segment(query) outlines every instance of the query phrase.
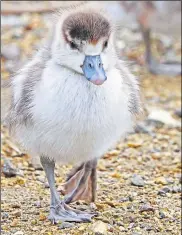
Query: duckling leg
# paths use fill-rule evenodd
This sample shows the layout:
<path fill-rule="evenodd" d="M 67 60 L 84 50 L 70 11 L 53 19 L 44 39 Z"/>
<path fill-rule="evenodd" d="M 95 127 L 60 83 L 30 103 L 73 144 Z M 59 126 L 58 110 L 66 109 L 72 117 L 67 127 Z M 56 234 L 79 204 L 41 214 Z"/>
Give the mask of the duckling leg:
<path fill-rule="evenodd" d="M 89 161 L 85 163 L 74 169 L 68 177 L 67 182 L 63 185 L 64 189 L 60 191 L 63 193 L 61 194 L 67 195 L 65 201 L 67 203 L 68 203 L 79 200 L 84 200 L 90 202 L 91 202 L 95 201 L 96 193 L 96 170 L 97 160 L 92 160 L 94 161 Z"/>
<path fill-rule="evenodd" d="M 48 218 L 48 219 L 52 221 L 53 224 L 58 222 L 61 221 L 80 222 L 90 222 L 93 215 L 95 214 L 91 214 L 81 211 L 70 208 L 68 205 L 67 206 L 64 200 L 60 200 L 60 198 L 55 186 L 55 182 L 54 173 L 55 163 L 52 161 L 43 157 L 41 157 L 41 163 L 45 171 L 48 181 L 50 188 L 51 195 L 50 214 Z"/>
<path fill-rule="evenodd" d="M 141 26 L 143 36 L 145 45 L 146 55 L 146 63 L 149 71 L 154 74 L 161 75 L 176 76 L 181 75 L 181 63 L 175 62 L 174 63 L 172 62 L 161 63 L 161 64 L 154 60 L 152 56 L 151 48 L 150 33 L 150 29 L 143 29 L 145 28 Z"/>

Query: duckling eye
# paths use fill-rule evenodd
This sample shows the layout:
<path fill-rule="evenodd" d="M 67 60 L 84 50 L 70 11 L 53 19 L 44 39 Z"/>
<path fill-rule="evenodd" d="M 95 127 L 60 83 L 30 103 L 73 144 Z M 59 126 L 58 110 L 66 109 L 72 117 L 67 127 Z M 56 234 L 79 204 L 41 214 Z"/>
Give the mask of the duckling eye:
<path fill-rule="evenodd" d="M 71 49 L 78 49 L 77 44 L 71 41 L 70 44 Z"/>
<path fill-rule="evenodd" d="M 108 45 L 108 41 L 105 41 L 104 44 L 104 50 Z"/>

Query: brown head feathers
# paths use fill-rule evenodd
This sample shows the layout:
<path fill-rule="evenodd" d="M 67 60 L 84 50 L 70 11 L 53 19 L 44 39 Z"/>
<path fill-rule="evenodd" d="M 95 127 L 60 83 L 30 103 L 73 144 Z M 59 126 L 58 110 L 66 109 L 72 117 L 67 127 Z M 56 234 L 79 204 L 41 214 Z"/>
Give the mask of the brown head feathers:
<path fill-rule="evenodd" d="M 108 37 L 110 33 L 110 25 L 108 21 L 101 15 L 97 13 L 88 13 L 78 12 L 72 14 L 65 19 L 63 23 L 63 32 L 64 34 L 68 34 L 70 39 L 73 40 L 88 41 L 93 44 L 96 44 L 99 39 L 104 37 Z"/>

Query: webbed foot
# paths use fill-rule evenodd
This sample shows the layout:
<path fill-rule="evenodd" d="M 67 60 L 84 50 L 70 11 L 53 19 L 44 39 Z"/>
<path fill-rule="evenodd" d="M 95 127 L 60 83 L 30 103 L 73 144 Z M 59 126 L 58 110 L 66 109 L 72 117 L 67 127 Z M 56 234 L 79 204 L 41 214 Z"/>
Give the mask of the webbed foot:
<path fill-rule="evenodd" d="M 91 218 L 96 214 L 93 214 L 81 211 L 71 208 L 67 205 L 66 205 L 64 201 L 60 201 L 60 203 L 55 206 L 51 206 L 50 209 L 50 214 L 48 217 L 49 220 L 54 224 L 58 223 L 59 222 L 65 222 L 63 221 L 72 222 L 91 222 Z"/>

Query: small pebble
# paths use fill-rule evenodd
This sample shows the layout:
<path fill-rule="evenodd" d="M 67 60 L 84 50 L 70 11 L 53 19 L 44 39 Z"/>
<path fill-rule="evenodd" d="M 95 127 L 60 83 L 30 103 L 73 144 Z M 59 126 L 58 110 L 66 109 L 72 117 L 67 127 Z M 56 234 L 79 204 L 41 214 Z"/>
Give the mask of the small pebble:
<path fill-rule="evenodd" d="M 149 134 L 150 132 L 150 131 L 144 123 L 140 123 L 135 127 L 135 131 L 136 133 L 140 133 Z"/>
<path fill-rule="evenodd" d="M 43 171 L 43 168 L 41 164 L 39 163 L 29 162 L 28 165 L 30 167 L 35 169 L 33 170 L 42 171 Z"/>
<path fill-rule="evenodd" d="M 155 179 L 155 183 L 158 184 L 166 185 L 170 183 L 169 182 L 165 177 L 159 177 Z"/>
<path fill-rule="evenodd" d="M 45 178 L 40 176 L 39 176 L 35 178 L 38 179 L 36 180 L 42 183 L 46 182 L 45 181 Z"/>
<path fill-rule="evenodd" d="M 41 203 L 42 202 L 38 201 L 34 203 L 34 207 L 35 206 L 39 208 L 41 207 Z"/>
<path fill-rule="evenodd" d="M 152 110 L 148 116 L 148 121 L 151 122 L 159 123 L 167 125 L 173 127 L 181 127 L 181 123 L 173 118 L 170 113 L 166 111 L 161 109 L 156 109 L 158 110 Z"/>
<path fill-rule="evenodd" d="M 9 214 L 5 212 L 3 213 L 2 214 L 2 219 L 7 219 L 9 216 Z"/>
<path fill-rule="evenodd" d="M 16 168 L 15 168 L 11 162 L 10 162 L 7 158 L 4 163 L 2 171 L 6 178 L 7 177 L 12 177 L 16 176 L 17 172 Z"/>
<path fill-rule="evenodd" d="M 45 188 L 49 188 L 49 183 L 47 182 L 45 182 L 44 185 Z"/>
<path fill-rule="evenodd" d="M 139 208 L 140 213 L 141 212 L 150 211 L 154 212 L 155 210 L 151 205 L 147 204 L 143 205 Z"/>
<path fill-rule="evenodd" d="M 15 60 L 19 58 L 20 54 L 20 48 L 15 44 L 8 44 L 10 45 L 6 45 L 2 46 L 1 51 L 1 55 L 8 60 Z"/>
<path fill-rule="evenodd" d="M 12 214 L 12 216 L 16 217 L 20 217 L 21 216 L 21 212 L 19 211 L 14 211 Z"/>
<path fill-rule="evenodd" d="M 173 186 L 171 192 L 174 193 L 178 193 L 182 191 L 181 187 L 179 186 Z"/>
<path fill-rule="evenodd" d="M 135 225 L 135 223 L 130 223 L 128 227 L 128 229 L 132 229 Z"/>
<path fill-rule="evenodd" d="M 108 231 L 113 233 L 114 231 L 114 229 L 109 223 L 108 227 Z"/>
<path fill-rule="evenodd" d="M 92 231 L 93 231 L 95 235 L 106 235 L 107 233 L 107 228 L 108 230 L 107 224 L 101 221 L 95 221 L 97 222 L 93 223 L 92 227 L 91 225 Z"/>
<path fill-rule="evenodd" d="M 19 204 L 14 204 L 10 206 L 13 208 L 21 208 L 21 205 Z"/>
<path fill-rule="evenodd" d="M 131 195 L 131 197 L 135 197 L 139 194 L 136 192 L 132 192 Z"/>
<path fill-rule="evenodd" d="M 159 192 L 166 193 L 170 192 L 172 190 L 168 187 L 166 187 L 162 188 Z"/>
<path fill-rule="evenodd" d="M 97 205 L 96 207 L 95 203 L 91 202 L 90 205 L 90 209 L 92 210 L 96 210 L 97 209 Z"/>
<path fill-rule="evenodd" d="M 166 178 L 167 183 L 169 184 L 173 184 L 174 183 L 174 179 L 170 177 L 171 178 Z"/>
<path fill-rule="evenodd" d="M 159 218 L 162 219 L 166 217 L 164 213 L 165 212 L 159 211 Z"/>
<path fill-rule="evenodd" d="M 119 229 L 121 232 L 125 232 L 126 231 L 125 227 L 121 226 L 120 225 Z"/>
<path fill-rule="evenodd" d="M 148 225 L 145 227 L 146 231 L 152 231 L 154 229 L 149 225 Z"/>
<path fill-rule="evenodd" d="M 144 180 L 143 179 L 140 175 L 134 175 L 131 180 L 131 184 L 135 186 L 143 187 L 145 184 Z"/>
<path fill-rule="evenodd" d="M 37 171 L 33 174 L 36 176 L 40 176 L 42 174 L 38 171 Z"/>
<path fill-rule="evenodd" d="M 43 167 L 41 165 L 37 164 L 38 165 L 33 165 L 33 167 L 34 169 L 39 171 L 43 171 Z"/>
<path fill-rule="evenodd" d="M 127 198 L 122 198 L 118 201 L 121 202 L 125 202 L 130 201 L 129 198 L 130 197 L 125 197 Z"/>
<path fill-rule="evenodd" d="M 75 226 L 73 225 L 75 224 L 67 222 L 63 222 L 59 227 L 59 229 L 71 228 Z"/>
<path fill-rule="evenodd" d="M 163 127 L 164 124 L 162 122 L 154 120 L 146 120 L 147 126 L 155 128 L 159 128 Z"/>
<path fill-rule="evenodd" d="M 131 200 L 131 203 L 134 199 L 134 198 L 130 196 L 128 198 L 130 202 Z"/>
<path fill-rule="evenodd" d="M 25 234 L 21 231 L 17 231 L 17 232 L 13 234 L 15 235 L 23 235 Z"/>

